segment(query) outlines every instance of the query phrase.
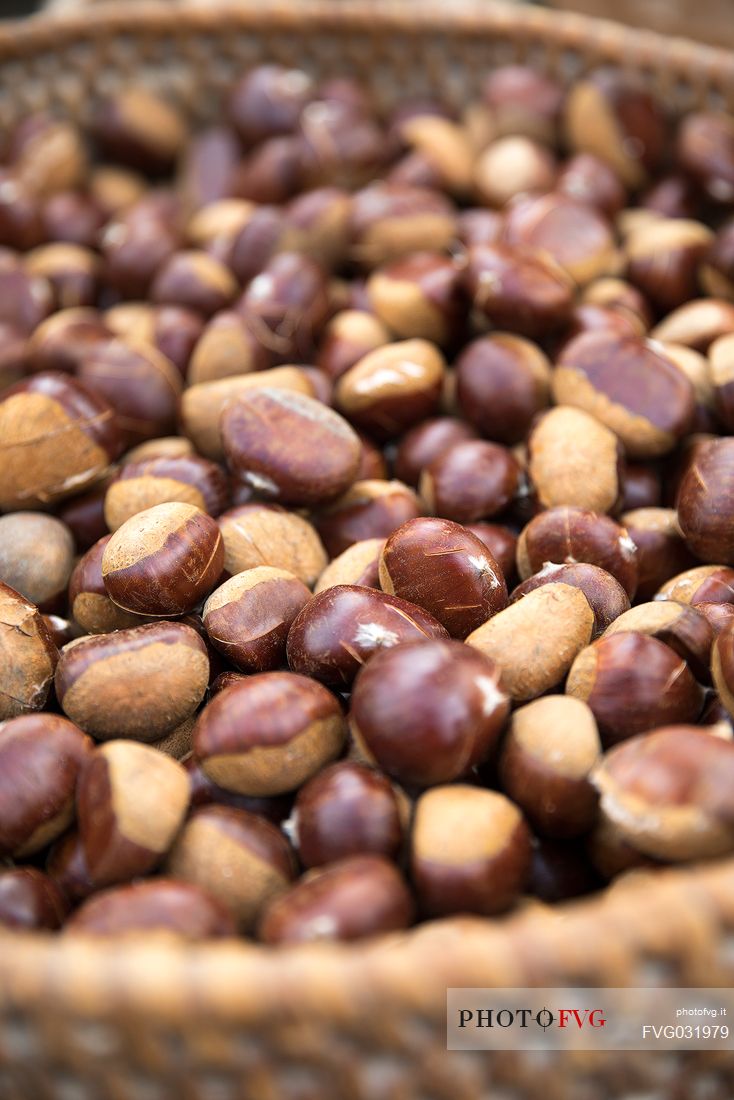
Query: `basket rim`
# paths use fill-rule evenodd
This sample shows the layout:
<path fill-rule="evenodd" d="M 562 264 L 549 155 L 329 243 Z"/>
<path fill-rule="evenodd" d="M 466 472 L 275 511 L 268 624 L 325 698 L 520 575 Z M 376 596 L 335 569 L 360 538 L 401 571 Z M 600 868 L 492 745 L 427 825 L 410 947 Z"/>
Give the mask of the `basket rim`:
<path fill-rule="evenodd" d="M 651 929 L 664 923 L 667 939 L 682 955 L 707 951 L 699 933 L 734 926 L 734 857 L 714 864 L 656 872 L 654 882 L 642 872 L 598 897 L 552 907 L 532 904 L 502 919 L 450 918 L 363 945 L 323 944 L 273 949 L 247 941 L 193 945 L 167 939 L 143 943 L 132 937 L 110 952 L 108 940 L 0 931 L 0 1002 L 66 1004 L 76 996 L 82 1009 L 103 1012 L 113 1003 L 157 1005 L 165 1014 L 178 1013 L 182 981 L 206 992 L 213 1013 L 232 1010 L 261 1018 L 265 1007 L 282 1012 L 298 992 L 316 1013 L 327 989 L 339 990 L 339 1011 L 353 1011 L 342 991 L 390 994 L 392 1001 L 434 1006 L 447 984 L 548 984 L 549 974 L 577 969 L 600 978 L 613 960 L 616 985 L 634 974 L 633 963 L 652 948 Z M 116 32 L 171 35 L 226 26 L 236 28 L 356 30 L 370 35 L 392 31 L 433 37 L 504 34 L 528 44 L 539 40 L 553 51 L 582 51 L 589 61 L 682 77 L 734 93 L 734 52 L 576 14 L 487 0 L 462 0 L 450 6 L 443 0 L 427 0 L 419 7 L 390 0 L 297 0 L 219 0 L 205 5 L 141 0 L 134 13 L 105 5 L 76 12 L 44 13 L 0 26 L 0 64 L 27 59 L 44 50 L 100 39 Z M 615 942 L 594 969 L 599 919 Z M 524 942 L 535 945 L 520 964 Z M 110 998 L 110 982 L 120 997 Z"/>

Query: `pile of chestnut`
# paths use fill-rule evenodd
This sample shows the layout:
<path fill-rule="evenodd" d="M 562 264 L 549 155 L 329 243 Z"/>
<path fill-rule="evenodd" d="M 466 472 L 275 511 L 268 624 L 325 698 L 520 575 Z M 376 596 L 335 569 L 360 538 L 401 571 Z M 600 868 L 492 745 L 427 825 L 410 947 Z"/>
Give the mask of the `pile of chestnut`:
<path fill-rule="evenodd" d="M 543 73 L 512 65 L 489 73 L 476 102 L 406 101 L 380 114 L 356 83 L 263 64 L 232 87 L 213 126 L 195 131 L 172 101 L 137 86 L 96 104 L 87 129 L 45 113 L 23 119 L 0 143 L 0 925 L 73 934 L 170 933 L 194 939 L 242 934 L 272 944 L 397 932 L 422 919 L 464 913 L 490 916 L 594 893 L 618 876 L 734 854 L 734 118 L 711 110 L 673 119 L 642 83 L 607 68 L 585 74 L 567 91 Z"/>

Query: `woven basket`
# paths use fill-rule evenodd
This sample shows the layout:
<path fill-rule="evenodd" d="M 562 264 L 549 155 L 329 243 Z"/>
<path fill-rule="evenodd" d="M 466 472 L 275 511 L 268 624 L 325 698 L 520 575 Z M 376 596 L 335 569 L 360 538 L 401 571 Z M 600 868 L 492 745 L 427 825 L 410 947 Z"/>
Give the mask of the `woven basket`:
<path fill-rule="evenodd" d="M 632 875 L 597 899 L 551 909 L 533 904 L 502 920 L 450 919 L 366 945 L 271 949 L 235 943 L 191 947 L 160 938 L 111 944 L 39 935 L 0 935 L 0 1097 L 5 1100 L 528 1100 L 542 1096 L 543 1100 L 730 1100 L 734 1093 L 734 1054 L 584 1055 L 447 1053 L 445 997 L 449 985 L 734 985 L 734 860 L 696 868 Z M 569 79 L 585 67 L 607 61 L 644 74 L 671 105 L 734 104 L 734 58 L 725 53 L 573 16 L 485 3 L 452 5 L 308 0 L 290 5 L 240 1 L 235 8 L 151 6 L 94 10 L 0 29 L 0 126 L 33 109 L 53 106 L 83 120 L 94 98 L 136 79 L 164 89 L 198 118 L 212 117 L 224 86 L 247 66 L 264 58 L 303 66 L 315 73 L 348 73 L 367 81 L 380 103 L 436 90 L 459 103 L 474 95 L 490 65 L 522 58 Z"/>

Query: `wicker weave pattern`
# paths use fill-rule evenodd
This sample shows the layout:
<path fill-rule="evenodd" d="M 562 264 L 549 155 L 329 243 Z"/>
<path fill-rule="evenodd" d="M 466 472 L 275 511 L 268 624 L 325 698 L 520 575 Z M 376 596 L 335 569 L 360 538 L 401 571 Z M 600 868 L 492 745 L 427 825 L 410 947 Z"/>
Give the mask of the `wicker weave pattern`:
<path fill-rule="evenodd" d="M 448 920 L 378 944 L 354 947 L 327 946 L 274 951 L 243 944 L 185 947 L 165 939 L 106 944 L 51 937 L 0 935 L 0 1097 L 9 1100 L 529 1100 L 610 1100 L 644 1092 L 646 1100 L 730 1100 L 734 1093 L 734 1055 L 575 1056 L 450 1054 L 445 1051 L 445 990 L 447 985 L 660 984 L 734 984 L 734 860 L 713 866 L 631 878 L 600 899 L 551 911 L 534 905 L 504 921 Z M 569 78 L 585 67 L 607 61 L 643 73 L 671 105 L 734 104 L 734 58 L 726 53 L 574 16 L 485 2 L 389 3 L 384 0 L 302 0 L 298 5 L 242 0 L 234 7 L 141 4 L 134 14 L 104 8 L 0 30 L 0 125 L 38 108 L 52 107 L 84 120 L 93 98 L 135 80 L 166 90 L 199 119 L 214 117 L 222 89 L 247 65 L 265 58 L 304 66 L 317 75 L 350 73 L 370 84 L 380 104 L 438 89 L 459 104 L 473 96 L 489 66 L 521 58 Z"/>

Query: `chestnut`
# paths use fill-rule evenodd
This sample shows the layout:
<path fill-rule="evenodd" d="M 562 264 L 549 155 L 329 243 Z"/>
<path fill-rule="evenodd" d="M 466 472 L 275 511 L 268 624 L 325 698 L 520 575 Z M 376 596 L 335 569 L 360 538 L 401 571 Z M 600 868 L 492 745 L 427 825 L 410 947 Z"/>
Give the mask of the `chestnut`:
<path fill-rule="evenodd" d="M 502 525 L 484 522 L 465 525 L 466 530 L 476 536 L 487 548 L 499 566 L 507 583 L 514 578 L 517 541 L 517 537 L 514 531 Z"/>
<path fill-rule="evenodd" d="M 650 306 L 643 293 L 629 282 L 615 276 L 606 276 L 593 281 L 584 288 L 580 299 L 583 305 L 600 307 L 618 312 L 631 323 L 640 334 L 644 335 L 651 326 L 652 319 Z"/>
<path fill-rule="evenodd" d="M 662 486 L 660 474 L 656 468 L 649 464 L 637 463 L 626 463 L 622 472 L 621 483 L 622 498 L 619 507 L 623 516 L 631 511 L 650 508 L 656 509 L 662 505 Z"/>
<path fill-rule="evenodd" d="M 12 169 L 4 167 L 0 170 L 0 245 L 25 250 L 34 247 L 42 242 L 46 235 L 42 217 L 42 206 L 40 197 L 33 194 L 32 190 Z"/>
<path fill-rule="evenodd" d="M 600 793 L 602 813 L 629 845 L 648 856 L 666 861 L 704 859 L 729 852 L 734 846 L 729 794 L 734 764 L 734 743 L 710 735 L 700 728 L 684 725 L 672 725 L 630 739 L 607 753 L 593 773 L 593 781 Z"/>
<path fill-rule="evenodd" d="M 518 570 L 522 579 L 526 579 L 548 563 L 586 562 L 604 569 L 618 580 L 630 598 L 634 597 L 638 578 L 637 549 L 625 529 L 609 517 L 580 508 L 556 507 L 542 512 L 529 522 L 520 535 L 517 550 Z"/>
<path fill-rule="evenodd" d="M 505 510 L 515 498 L 520 486 L 520 467 L 510 450 L 498 444 L 479 439 L 455 443 L 444 450 L 422 471 L 419 484 L 419 492 L 431 513 L 461 523 L 467 523 L 491 517 Z"/>
<path fill-rule="evenodd" d="M 686 662 L 671 648 L 653 636 L 641 633 L 621 632 L 607 634 L 579 653 L 570 670 L 566 686 L 566 693 L 587 702 L 594 714 L 604 745 L 608 747 L 643 731 L 674 722 L 695 722 L 703 707 L 703 690 L 696 682 Z"/>
<path fill-rule="evenodd" d="M 734 333 L 717 338 L 710 346 L 707 365 L 712 400 L 718 419 L 728 433 L 734 429 Z"/>
<path fill-rule="evenodd" d="M 390 333 L 381 320 L 369 313 L 355 309 L 344 309 L 335 314 L 324 328 L 317 357 L 317 365 L 331 378 L 336 380 L 370 352 L 390 342 Z"/>
<path fill-rule="evenodd" d="M 7 389 L 0 397 L 0 508 L 10 510 L 43 505 L 81 491 L 99 478 L 119 455 L 122 443 L 115 414 L 107 401 L 86 387 L 61 374 L 49 372 L 38 374 Z"/>
<path fill-rule="evenodd" d="M 114 220 L 109 221 L 101 234 L 100 243 L 105 284 L 126 298 L 145 298 L 156 273 L 168 259 L 175 254 L 179 241 L 175 228 L 160 214 L 138 209 L 138 203 L 116 214 Z"/>
<path fill-rule="evenodd" d="M 337 585 L 362 586 L 379 590 L 379 561 L 385 541 L 381 537 L 354 543 L 339 555 L 323 570 L 314 587 L 314 593 L 317 594 Z"/>
<path fill-rule="evenodd" d="M 58 657 L 58 652 L 48 628 L 36 606 L 0 580 L 0 721 L 43 709 L 49 694 Z"/>
<path fill-rule="evenodd" d="M 734 196 L 734 125 L 729 115 L 723 112 L 692 111 L 682 119 L 678 129 L 676 145 L 677 162 L 686 174 L 694 180 L 713 201 L 729 204 Z"/>
<path fill-rule="evenodd" d="M 160 96 L 138 84 L 131 85 L 97 104 L 92 120 L 91 131 L 95 140 L 104 153 L 116 161 L 156 175 L 169 169 L 184 147 L 188 135 L 184 119 L 176 108 Z"/>
<path fill-rule="evenodd" d="M 694 606 L 706 603 L 734 604 L 734 570 L 724 566 L 704 565 L 691 568 L 669 579 L 656 594 L 655 599 L 662 600 L 672 600 Z"/>
<path fill-rule="evenodd" d="M 445 362 L 437 347 L 425 339 L 412 339 L 385 345 L 367 354 L 338 379 L 336 387 L 336 402 L 341 411 L 354 424 L 378 439 L 390 439 L 437 411 L 445 372 Z"/>
<path fill-rule="evenodd" d="M 210 896 L 194 884 L 163 878 L 158 878 L 101 891 L 83 903 L 66 923 L 64 929 L 66 935 L 81 934 L 85 936 L 116 936 L 135 934 L 148 936 L 152 933 L 167 933 L 186 940 L 196 941 L 235 936 L 235 924 L 229 912 Z"/>
<path fill-rule="evenodd" d="M 329 314 L 329 299 L 325 272 L 314 260 L 295 252 L 282 252 L 272 257 L 246 288 L 237 307 L 260 342 L 271 351 L 279 362 L 307 362 Z"/>
<path fill-rule="evenodd" d="M 151 871 L 163 860 L 184 820 L 189 802 L 189 780 L 181 764 L 150 746 L 127 740 L 113 740 L 95 749 L 88 756 L 79 775 L 77 790 L 77 813 L 80 836 L 90 877 L 97 887 L 123 882 Z"/>
<path fill-rule="evenodd" d="M 28 343 L 29 366 L 32 371 L 45 371 L 50 370 L 76 373 L 83 359 L 93 346 L 110 339 L 112 332 L 106 321 L 95 309 L 80 307 L 81 308 L 64 309 L 50 315 L 35 328 Z"/>
<path fill-rule="evenodd" d="M 510 244 L 502 243 L 469 246 L 461 279 L 474 307 L 496 327 L 533 338 L 546 336 L 566 323 L 570 317 L 573 298 L 573 282 L 553 257 L 538 248 L 524 246 L 522 242 L 514 241 Z"/>
<path fill-rule="evenodd" d="M 88 248 L 96 247 L 100 232 L 105 222 L 105 212 L 95 198 L 90 194 L 73 190 L 61 190 L 48 197 L 42 207 L 41 214 L 46 235 L 51 240 L 69 243 Z"/>
<path fill-rule="evenodd" d="M 315 529 L 307 520 L 294 512 L 288 512 L 276 504 L 248 503 L 231 509 L 220 516 L 218 520 L 224 546 L 224 568 L 231 576 L 259 566 L 269 566 L 285 570 L 299 578 L 307 586 L 313 585 L 328 563 L 327 555 Z"/>
<path fill-rule="evenodd" d="M 295 860 L 290 844 L 278 827 L 253 812 L 221 805 L 204 805 L 193 810 L 176 839 L 166 859 L 165 873 L 177 880 L 192 883 L 205 891 L 235 918 L 239 930 L 246 933 L 252 929 L 259 915 L 272 899 L 285 892 L 295 875 Z"/>
<path fill-rule="evenodd" d="M 279 794 L 295 789 L 340 754 L 345 738 L 345 722 L 338 701 L 323 685 L 291 672 L 267 672 L 251 676 L 220 691 L 199 715 L 194 736 L 194 751 L 205 773 L 220 786 L 238 793 L 257 796 Z"/>
<path fill-rule="evenodd" d="M 711 647 L 714 641 L 714 632 L 706 616 L 699 609 L 670 600 L 642 603 L 621 613 L 606 629 L 605 637 L 621 632 L 629 632 L 645 634 L 658 639 L 683 658 L 699 681 L 706 683 L 710 680 Z"/>
<path fill-rule="evenodd" d="M 428 252 L 417 252 L 409 256 L 400 258 L 374 271 L 367 280 L 367 291 L 372 308 L 380 321 L 400 339 L 421 338 L 442 345 L 447 345 L 456 334 L 463 319 L 464 307 L 459 288 L 459 272 L 454 260 L 439 254 Z"/>
<path fill-rule="evenodd" d="M 495 67 L 484 80 L 482 88 L 482 101 L 489 108 L 492 126 L 498 134 L 523 134 L 551 145 L 555 144 L 560 113 L 565 93 L 559 82 L 549 75 L 530 65 L 508 64 Z"/>
<path fill-rule="evenodd" d="M 205 326 L 193 348 L 188 366 L 187 379 L 190 386 L 267 369 L 271 364 L 271 355 L 248 326 L 244 318 L 234 311 L 224 310 L 214 315 Z"/>
<path fill-rule="evenodd" d="M 607 66 L 592 71 L 576 82 L 566 98 L 564 106 L 564 127 L 568 143 L 574 151 L 592 153 L 611 166 L 626 186 L 636 189 L 645 184 L 649 176 L 659 165 L 666 149 L 667 127 L 662 106 L 640 81 L 628 73 Z"/>
<path fill-rule="evenodd" d="M 700 222 L 686 219 L 667 219 L 661 218 L 631 235 L 624 244 L 627 263 L 627 278 L 641 290 L 649 301 L 661 311 L 668 312 L 697 296 L 699 283 L 698 268 L 713 239 L 712 231 Z"/>
<path fill-rule="evenodd" d="M 445 628 L 424 609 L 408 602 L 364 586 L 335 585 L 317 595 L 302 607 L 290 626 L 287 642 L 288 666 L 294 671 L 336 687 L 348 686 L 360 670 L 380 650 L 414 640 L 449 637 Z"/>
<path fill-rule="evenodd" d="M 83 631 L 89 634 L 103 634 L 130 627 L 141 625 L 144 620 L 140 617 L 117 606 L 110 598 L 105 587 L 102 574 L 102 559 L 105 549 L 111 537 L 108 533 L 91 546 L 78 561 L 70 577 L 68 591 L 69 612 Z"/>
<path fill-rule="evenodd" d="M 157 270 L 150 289 L 152 300 L 158 303 L 183 306 L 209 317 L 231 304 L 237 293 L 237 281 L 225 265 L 202 250 L 192 250 L 178 251 L 168 257 Z"/>
<path fill-rule="evenodd" d="M 226 106 L 227 117 L 245 144 L 249 147 L 271 136 L 291 133 L 296 129 L 303 108 L 315 93 L 312 78 L 303 71 L 271 64 L 254 67 L 232 87 Z"/>
<path fill-rule="evenodd" d="M 491 658 L 501 669 L 500 686 L 516 701 L 525 701 L 543 694 L 561 682 L 578 654 L 591 640 L 595 624 L 595 615 L 581 588 L 560 582 L 551 582 L 532 591 L 479 626 L 467 637 L 466 642 Z"/>
<path fill-rule="evenodd" d="M 667 580 L 694 566 L 695 559 L 684 543 L 675 510 L 655 507 L 643 507 L 622 513 L 621 522 L 637 549 L 638 579 L 636 594 L 638 600 L 651 600 Z"/>
<path fill-rule="evenodd" d="M 422 251 L 440 252 L 450 245 L 456 234 L 456 211 L 449 198 L 434 189 L 402 184 L 376 181 L 354 194 L 351 216 L 352 243 L 350 256 L 365 267 L 371 268 L 398 258 Z"/>
<path fill-rule="evenodd" d="M 68 910 L 68 904 L 62 892 L 52 878 L 37 868 L 28 866 L 0 869 L 0 927 L 18 930 L 57 930 L 63 922 Z"/>
<path fill-rule="evenodd" d="M 241 394 L 224 409 L 220 423 L 225 451 L 231 471 L 263 496 L 290 504 L 317 505 L 338 497 L 350 487 L 355 480 L 361 453 L 360 442 L 355 432 L 341 416 L 313 398 L 281 390 L 257 388 Z"/>
<path fill-rule="evenodd" d="M 219 465 L 193 454 L 186 454 L 176 457 L 159 456 L 130 461 L 130 455 L 106 490 L 104 512 L 109 530 L 113 532 L 134 515 L 158 504 L 178 502 L 191 505 L 213 516 L 219 515 L 228 504 L 229 490 L 226 476 Z"/>
<path fill-rule="evenodd" d="M 267 907 L 259 923 L 258 937 L 267 944 L 293 944 L 324 940 L 350 941 L 407 928 L 413 919 L 413 904 L 410 892 L 401 874 L 391 862 L 378 855 L 367 854 L 349 857 L 312 870 Z"/>
<path fill-rule="evenodd" d="M 714 639 L 711 651 L 711 672 L 713 681 L 721 702 L 730 716 L 734 714 L 734 631 L 730 624 L 725 624 Z"/>
<path fill-rule="evenodd" d="M 614 218 L 625 206 L 627 197 L 626 189 L 619 176 L 611 165 L 591 152 L 580 152 L 571 157 L 563 166 L 557 178 L 556 185 L 558 191 L 578 201 L 584 202 L 594 207 L 610 218 Z"/>
<path fill-rule="evenodd" d="M 460 525 L 446 519 L 416 518 L 405 523 L 388 538 L 381 557 L 379 569 L 380 584 L 384 591 L 425 608 L 455 637 L 462 638 L 504 607 L 507 601 L 507 588 L 500 569 L 483 542 Z"/>
<path fill-rule="evenodd" d="M 488 145 L 479 155 L 473 169 L 474 188 L 481 204 L 502 208 L 518 195 L 553 190 L 557 170 L 554 156 L 546 146 L 523 135 L 516 134 L 499 137 Z"/>
<path fill-rule="evenodd" d="M 549 694 L 514 711 L 507 735 L 503 742 L 499 763 L 499 773 L 503 790 L 523 811 L 531 822 L 543 835 L 556 838 L 572 838 L 587 832 L 596 819 L 597 796 L 589 777 L 601 755 L 601 745 L 595 719 L 589 707 L 582 701 L 569 696 Z"/>
<path fill-rule="evenodd" d="M 206 647 L 194 629 L 182 623 L 158 622 L 77 639 L 63 649 L 57 666 L 55 683 L 58 701 L 65 714 L 87 732 L 100 739 L 122 736 L 142 741 L 154 741 L 169 733 L 193 714 L 204 696 L 209 681 L 209 662 Z"/>
<path fill-rule="evenodd" d="M 132 516 L 112 536 L 103 553 L 102 570 L 104 584 L 111 599 L 124 610 L 144 615 L 167 616 L 182 614 L 193 610 L 214 587 L 220 577 L 224 563 L 224 546 L 219 528 L 214 520 L 195 506 L 173 502 L 156 505 Z"/>
<path fill-rule="evenodd" d="M 496 744 L 509 711 L 507 695 L 499 688 L 499 671 L 492 660 L 461 643 L 439 639 L 408 641 L 377 653 L 358 673 L 351 699 L 350 726 L 357 741 L 387 774 L 408 785 L 429 786 L 457 779 L 488 758 Z"/>
<path fill-rule="evenodd" d="M 573 840 L 551 840 L 547 838 L 539 838 L 534 847 L 527 891 L 532 896 L 547 904 L 562 902 L 590 894 L 601 888 L 602 882 L 587 853 Z"/>
<path fill-rule="evenodd" d="M 224 450 L 220 430 L 221 415 L 228 403 L 242 393 L 252 388 L 282 389 L 314 396 L 314 386 L 304 371 L 296 367 L 283 366 L 253 373 L 244 373 L 190 385 L 181 395 L 180 416 L 183 434 L 190 438 L 198 452 L 206 457 L 216 461 L 224 458 Z"/>
<path fill-rule="evenodd" d="M 108 401 L 117 415 L 117 422 L 128 446 L 152 438 L 170 433 L 175 426 L 182 387 L 182 380 L 179 372 L 165 355 L 146 342 L 128 337 L 124 340 L 115 338 L 94 343 L 82 358 L 77 369 L 77 377 L 93 392 Z"/>
<path fill-rule="evenodd" d="M 412 832 L 410 861 L 411 873 L 421 912 L 430 917 L 467 912 L 490 916 L 507 910 L 521 895 L 529 874 L 532 850 L 530 832 L 519 809 L 501 793 L 454 783 L 425 792 L 417 801 Z"/>
<path fill-rule="evenodd" d="M 603 214 L 591 206 L 560 193 L 552 191 L 540 196 L 520 196 L 507 207 L 501 238 L 503 244 L 513 250 L 527 248 L 543 254 L 562 269 L 568 277 L 579 285 L 583 285 L 602 275 L 616 274 L 619 264 L 619 259 L 611 226 Z"/>
<path fill-rule="evenodd" d="M 734 462 L 734 439 L 724 438 L 701 443 L 680 482 L 676 502 L 678 521 L 687 546 L 700 560 L 734 566 L 734 533 L 727 519 L 733 487 L 732 480 L 732 469 Z"/>
<path fill-rule="evenodd" d="M 352 856 L 370 853 L 393 859 L 397 857 L 402 844 L 406 824 L 407 800 L 381 773 L 360 763 L 345 761 L 331 765 L 306 783 L 297 795 L 291 820 L 291 829 L 300 860 L 308 868 L 334 862 Z"/>
<path fill-rule="evenodd" d="M 230 662 L 243 671 L 260 672 L 276 669 L 285 663 L 286 643 L 292 623 L 311 598 L 311 592 L 300 579 L 287 571 L 269 566 L 258 566 L 236 574 L 213 592 L 206 601 L 202 614 L 205 629 L 211 642 Z"/>
<path fill-rule="evenodd" d="M 41 850 L 63 833 L 73 820 L 77 779 L 84 762 L 93 749 L 92 742 L 76 725 L 54 714 L 28 714 L 0 723 L 0 855 L 21 859 Z"/>
<path fill-rule="evenodd" d="M 556 403 L 580 407 L 594 416 L 618 435 L 631 457 L 644 459 L 657 457 L 669 452 L 688 430 L 693 416 L 695 396 L 692 384 L 680 368 L 655 345 L 635 335 L 598 331 L 581 334 L 564 347 L 553 377 L 552 387 Z M 639 384 L 640 377 L 645 377 L 645 387 Z"/>
<path fill-rule="evenodd" d="M 661 320 L 651 331 L 650 336 L 654 341 L 682 344 L 705 354 L 715 340 L 734 331 L 734 303 L 717 298 L 697 298 L 678 307 Z"/>
<path fill-rule="evenodd" d="M 528 458 L 528 475 L 540 505 L 550 509 L 564 505 L 602 513 L 612 511 L 620 500 L 624 475 L 623 452 L 616 435 L 591 414 L 568 405 L 560 405 L 537 417 L 527 440 Z M 573 449 L 569 447 L 569 439 L 574 441 Z"/>
<path fill-rule="evenodd" d="M 485 437 L 506 444 L 515 444 L 525 439 L 536 415 L 548 405 L 550 393 L 550 364 L 539 347 L 526 339 L 509 333 L 494 333 L 475 340 L 465 346 L 456 360 L 456 397 L 463 415 Z"/>
<path fill-rule="evenodd" d="M 355 482 L 345 494 L 332 504 L 322 509 L 315 518 L 315 525 L 331 558 L 339 555 L 355 543 L 376 538 L 385 538 L 407 521 L 418 517 L 422 510 L 420 502 L 414 491 L 399 481 L 367 479 Z"/>
<path fill-rule="evenodd" d="M 417 486 L 422 470 L 427 466 L 444 450 L 456 443 L 476 438 L 476 433 L 470 425 L 459 419 L 447 416 L 428 419 L 410 429 L 400 440 L 395 457 L 394 468 L 396 476 L 402 481 L 411 486 Z"/>
<path fill-rule="evenodd" d="M 74 542 L 68 527 L 56 517 L 33 512 L 16 512 L 0 517 L 0 580 L 18 592 L 42 611 L 58 610 L 63 605 L 65 592 L 74 562 Z"/>
<path fill-rule="evenodd" d="M 7 159 L 20 179 L 33 194 L 41 197 L 81 185 L 88 170 L 88 160 L 87 151 L 79 127 L 67 120 L 54 118 L 49 114 L 39 112 L 29 114 L 16 125 L 9 136 L 7 152 Z"/>
<path fill-rule="evenodd" d="M 433 113 L 424 113 L 405 118 L 400 127 L 400 137 L 412 152 L 408 154 L 424 166 L 422 175 L 429 185 L 459 197 L 466 196 L 471 189 L 474 164 L 474 152 L 470 135 L 465 127 L 450 118 Z M 396 178 L 394 169 L 390 178 Z"/>
<path fill-rule="evenodd" d="M 512 591 L 509 603 L 514 603 L 536 589 L 548 584 L 563 583 L 580 589 L 585 596 L 594 614 L 594 629 L 593 636 L 600 634 L 621 615 L 630 609 L 630 598 L 618 580 L 605 570 L 594 565 L 582 562 L 572 562 L 565 564 L 557 564 L 549 561 L 545 563 L 541 569 L 526 579 Z"/>

